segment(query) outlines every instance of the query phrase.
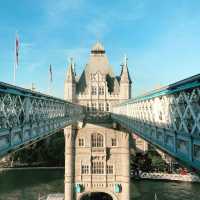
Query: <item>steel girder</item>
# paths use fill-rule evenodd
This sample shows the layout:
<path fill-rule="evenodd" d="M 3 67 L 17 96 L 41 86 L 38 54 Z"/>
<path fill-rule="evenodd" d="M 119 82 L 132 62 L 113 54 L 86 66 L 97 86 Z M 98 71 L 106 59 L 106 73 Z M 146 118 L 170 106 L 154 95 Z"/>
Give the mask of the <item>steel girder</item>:
<path fill-rule="evenodd" d="M 141 137 L 162 149 L 178 159 L 195 168 L 200 169 L 200 75 L 197 75 L 162 88 L 151 92 L 145 95 L 129 100 L 113 107 L 112 118 L 131 131 L 137 134 Z"/>
<path fill-rule="evenodd" d="M 4 83 L 0 82 L 0 157 L 11 151 L 21 147 L 26 144 L 31 142 L 31 143 L 56 132 L 61 129 L 71 124 L 83 119 L 83 109 L 81 106 L 73 104 L 69 102 L 50 96 L 29 90 L 17 87 Z"/>

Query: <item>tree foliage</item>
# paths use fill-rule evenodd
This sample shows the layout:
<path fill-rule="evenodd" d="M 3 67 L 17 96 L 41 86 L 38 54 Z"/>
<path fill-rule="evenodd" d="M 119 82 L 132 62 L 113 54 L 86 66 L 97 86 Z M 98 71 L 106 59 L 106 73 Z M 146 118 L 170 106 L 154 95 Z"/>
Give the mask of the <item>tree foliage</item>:
<path fill-rule="evenodd" d="M 63 166 L 64 164 L 64 140 L 64 136 L 63 132 L 58 132 L 58 133 L 51 136 L 38 142 L 27 147 L 21 150 L 16 152 L 13 154 L 13 158 L 16 163 L 25 163 L 29 165 L 33 165 L 52 166 Z"/>

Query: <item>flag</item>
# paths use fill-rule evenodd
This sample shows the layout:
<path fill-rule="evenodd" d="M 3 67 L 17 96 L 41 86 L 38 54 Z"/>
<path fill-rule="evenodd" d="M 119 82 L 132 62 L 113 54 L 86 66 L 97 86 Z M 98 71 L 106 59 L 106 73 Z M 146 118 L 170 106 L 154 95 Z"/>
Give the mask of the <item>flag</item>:
<path fill-rule="evenodd" d="M 17 33 L 16 35 L 15 48 L 16 64 L 16 69 L 19 64 L 19 37 Z"/>
<path fill-rule="evenodd" d="M 15 41 L 14 48 L 14 64 L 13 68 L 14 72 L 13 75 L 14 73 L 13 80 L 14 84 L 15 84 L 16 78 L 16 71 L 19 64 L 19 45 L 20 47 L 19 37 L 17 33 L 16 34 L 15 39 L 14 43 Z"/>
<path fill-rule="evenodd" d="M 53 81 L 52 76 L 52 67 L 50 63 L 49 70 L 49 79 L 51 83 Z"/>

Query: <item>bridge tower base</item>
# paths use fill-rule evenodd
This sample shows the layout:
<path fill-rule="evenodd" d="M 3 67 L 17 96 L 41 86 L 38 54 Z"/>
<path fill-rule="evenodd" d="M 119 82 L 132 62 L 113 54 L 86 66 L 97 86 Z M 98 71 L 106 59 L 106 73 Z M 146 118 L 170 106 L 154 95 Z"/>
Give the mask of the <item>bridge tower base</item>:
<path fill-rule="evenodd" d="M 73 200 L 73 191 L 74 167 L 74 138 L 73 130 L 72 126 L 69 126 L 65 128 L 64 127 L 65 145 L 65 172 L 64 189 L 64 199 L 67 200 Z"/>

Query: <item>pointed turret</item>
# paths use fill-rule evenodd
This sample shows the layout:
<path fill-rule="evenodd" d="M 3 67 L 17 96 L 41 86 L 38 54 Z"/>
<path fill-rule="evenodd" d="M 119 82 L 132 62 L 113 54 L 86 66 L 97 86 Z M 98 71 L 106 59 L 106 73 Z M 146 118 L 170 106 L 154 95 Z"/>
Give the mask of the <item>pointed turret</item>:
<path fill-rule="evenodd" d="M 125 54 L 124 61 L 124 63 L 120 66 L 122 66 L 120 78 L 120 83 L 124 82 L 125 83 L 130 83 L 131 85 L 132 82 L 129 74 L 128 67 L 128 62 L 127 64 L 128 59 Z"/>
<path fill-rule="evenodd" d="M 128 67 L 128 59 L 125 55 L 124 59 L 124 63 L 120 66 L 122 66 L 120 77 L 120 95 L 122 100 L 130 99 L 131 97 L 131 86 L 132 82 L 129 74 Z"/>
<path fill-rule="evenodd" d="M 66 82 L 70 82 L 75 83 L 75 76 L 74 67 L 74 63 L 72 58 L 70 58 L 70 63 L 68 65 L 66 76 Z"/>
<path fill-rule="evenodd" d="M 64 99 L 69 101 L 74 102 L 76 93 L 76 82 L 75 78 L 74 65 L 73 59 L 71 57 L 70 62 L 68 65 L 66 76 L 65 83 Z"/>

